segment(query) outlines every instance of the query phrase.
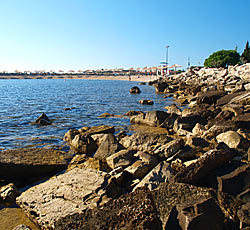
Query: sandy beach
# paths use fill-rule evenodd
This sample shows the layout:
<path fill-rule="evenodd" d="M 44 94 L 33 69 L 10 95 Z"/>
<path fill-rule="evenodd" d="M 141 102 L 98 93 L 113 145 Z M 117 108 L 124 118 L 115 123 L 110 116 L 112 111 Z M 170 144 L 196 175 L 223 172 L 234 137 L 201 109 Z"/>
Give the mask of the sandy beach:
<path fill-rule="evenodd" d="M 119 80 L 134 81 L 147 82 L 155 80 L 159 78 L 161 76 L 149 75 L 140 75 L 130 76 L 130 80 L 129 77 L 129 76 L 118 75 L 118 76 L 109 75 L 105 76 L 95 75 L 48 75 L 50 76 L 46 75 L 2 75 L 4 76 L 0 76 L 0 79 L 80 79 L 99 80 Z"/>

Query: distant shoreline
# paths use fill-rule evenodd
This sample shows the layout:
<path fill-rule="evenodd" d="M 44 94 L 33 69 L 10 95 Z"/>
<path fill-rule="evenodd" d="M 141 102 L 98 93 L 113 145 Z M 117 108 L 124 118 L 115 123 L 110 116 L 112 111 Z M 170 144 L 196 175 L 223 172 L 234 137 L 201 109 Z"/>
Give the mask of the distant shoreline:
<path fill-rule="evenodd" d="M 119 80 L 134 81 L 147 82 L 155 80 L 159 78 L 161 76 L 149 75 L 133 75 L 129 76 L 119 75 L 115 76 L 111 75 L 107 75 L 103 76 L 99 75 L 69 75 L 63 74 L 65 75 L 2 75 L 0 76 L 0 80 L 7 79 L 7 80 L 12 79 L 17 79 L 15 80 L 21 79 L 19 80 L 28 79 L 74 79 L 80 79 L 99 80 Z M 130 80 L 129 78 L 130 76 Z"/>

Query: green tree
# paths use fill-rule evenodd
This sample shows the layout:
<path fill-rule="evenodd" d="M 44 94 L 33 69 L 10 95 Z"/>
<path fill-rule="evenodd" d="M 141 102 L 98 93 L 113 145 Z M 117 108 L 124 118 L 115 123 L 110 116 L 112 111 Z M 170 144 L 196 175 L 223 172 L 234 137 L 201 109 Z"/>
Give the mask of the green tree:
<path fill-rule="evenodd" d="M 241 56 L 241 61 L 242 59 L 243 63 L 249 63 L 250 61 L 250 50 L 249 43 L 247 40 L 246 46 Z"/>
<path fill-rule="evenodd" d="M 212 54 L 205 60 L 204 65 L 204 66 L 212 68 L 214 67 L 218 68 L 220 67 L 224 67 L 224 68 L 230 65 L 235 65 L 239 63 L 240 61 L 240 56 L 238 52 L 234 50 L 221 50 L 216 52 L 215 52 Z"/>

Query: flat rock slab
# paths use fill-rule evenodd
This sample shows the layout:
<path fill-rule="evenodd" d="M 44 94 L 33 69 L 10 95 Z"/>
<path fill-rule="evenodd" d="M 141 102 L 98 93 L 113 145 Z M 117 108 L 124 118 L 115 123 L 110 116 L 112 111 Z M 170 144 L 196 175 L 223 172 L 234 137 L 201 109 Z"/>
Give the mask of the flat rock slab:
<path fill-rule="evenodd" d="M 60 230 L 75 229 L 82 230 L 80 229 L 89 230 L 102 230 L 106 229 L 123 230 L 146 229 L 149 230 L 162 230 L 162 226 L 156 211 L 150 192 L 145 188 L 139 189 L 132 193 L 127 194 L 115 200 L 111 200 L 100 208 L 95 208 L 91 210 L 86 210 L 85 213 L 81 214 L 78 213 L 63 219 L 57 223 L 55 229 Z"/>
<path fill-rule="evenodd" d="M 62 219 L 75 214 L 81 213 L 92 205 L 95 206 L 100 199 L 99 199 L 103 194 L 107 195 L 106 191 L 115 191 L 114 187 L 110 187 L 112 183 L 108 183 L 109 174 L 91 169 L 82 169 L 76 168 L 64 174 L 54 177 L 47 181 L 31 188 L 23 193 L 17 198 L 16 202 L 32 220 L 38 224 L 41 228 L 50 229 L 56 229 L 56 223 Z"/>
<path fill-rule="evenodd" d="M 25 177 L 44 176 L 54 172 L 57 172 L 67 168 L 68 163 L 72 156 L 64 152 L 51 149 L 37 148 L 25 148 L 23 149 L 8 150 L 1 152 L 0 165 L 0 177 L 7 179 L 17 179 Z"/>

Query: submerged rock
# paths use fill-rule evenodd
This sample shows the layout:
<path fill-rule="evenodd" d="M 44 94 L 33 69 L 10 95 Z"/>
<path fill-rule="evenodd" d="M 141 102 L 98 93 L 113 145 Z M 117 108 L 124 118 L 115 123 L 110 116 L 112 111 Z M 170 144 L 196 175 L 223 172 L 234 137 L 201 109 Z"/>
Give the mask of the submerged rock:
<path fill-rule="evenodd" d="M 50 119 L 49 119 L 45 113 L 41 113 L 43 114 L 39 116 L 35 122 L 32 122 L 32 124 L 47 125 L 51 125 L 52 123 Z"/>
<path fill-rule="evenodd" d="M 141 89 L 140 91 L 139 87 L 135 86 L 131 88 L 130 91 L 131 94 L 136 94 L 141 93 Z"/>

